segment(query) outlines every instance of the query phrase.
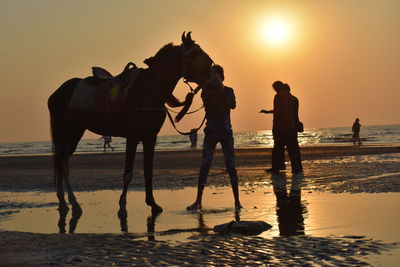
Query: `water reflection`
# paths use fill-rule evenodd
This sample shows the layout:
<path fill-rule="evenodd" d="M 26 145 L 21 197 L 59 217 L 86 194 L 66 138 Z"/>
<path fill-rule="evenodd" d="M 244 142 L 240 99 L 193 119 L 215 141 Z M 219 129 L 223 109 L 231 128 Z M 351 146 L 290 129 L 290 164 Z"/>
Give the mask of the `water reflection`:
<path fill-rule="evenodd" d="M 72 209 L 72 216 L 69 222 L 69 233 L 74 233 L 76 229 L 78 222 L 82 214 L 82 210 L 80 208 L 78 209 L 74 207 Z M 59 210 L 59 219 L 58 223 L 59 233 L 66 233 L 66 217 L 69 211 L 70 210 L 60 209 Z"/>
<path fill-rule="evenodd" d="M 198 227 L 200 236 L 205 236 L 209 234 L 209 228 L 206 226 L 203 213 L 202 212 L 198 212 Z"/>
<path fill-rule="evenodd" d="M 157 217 L 162 213 L 159 211 L 152 211 L 150 215 L 148 216 L 146 220 L 147 224 L 147 232 L 148 240 L 150 241 L 154 241 L 155 239 L 155 224 Z M 126 205 L 120 205 L 120 208 L 118 212 L 118 217 L 120 221 L 120 225 L 122 233 L 128 233 L 128 222 L 127 217 L 128 219 L 128 213 L 126 209 Z"/>
<path fill-rule="evenodd" d="M 155 224 L 157 217 L 162 213 L 160 212 L 154 212 L 152 211 L 150 216 L 148 216 L 147 221 L 147 226 L 148 240 L 150 241 L 154 241 L 155 239 Z"/>
<path fill-rule="evenodd" d="M 274 193 L 276 197 L 276 211 L 278 223 L 279 231 L 281 236 L 285 236 L 304 235 L 305 233 L 304 219 L 303 215 L 307 213 L 306 205 L 301 202 L 301 189 L 305 178 L 301 175 L 295 175 L 292 177 L 290 187 L 288 193 L 287 184 L 287 179 L 285 173 L 281 173 L 279 174 L 272 174 L 272 182 Z"/>
<path fill-rule="evenodd" d="M 178 235 L 185 234 L 190 234 L 189 239 L 197 239 L 201 237 L 207 236 L 214 233 L 212 228 L 208 227 L 206 223 L 205 217 L 208 215 L 213 215 L 213 213 L 209 214 L 207 210 L 195 212 L 194 211 L 193 215 L 197 217 L 197 227 L 189 228 L 184 228 L 170 229 L 162 231 L 156 231 L 156 225 L 157 219 L 161 212 L 153 212 L 148 216 L 146 220 L 147 226 L 147 233 L 138 237 L 141 237 L 147 236 L 148 241 L 152 241 L 156 240 L 156 236 Z M 128 214 L 126 210 L 120 210 L 118 213 L 118 217 L 120 221 L 121 231 L 124 233 L 128 233 Z M 235 210 L 233 214 L 233 219 L 240 222 L 240 210 Z"/>

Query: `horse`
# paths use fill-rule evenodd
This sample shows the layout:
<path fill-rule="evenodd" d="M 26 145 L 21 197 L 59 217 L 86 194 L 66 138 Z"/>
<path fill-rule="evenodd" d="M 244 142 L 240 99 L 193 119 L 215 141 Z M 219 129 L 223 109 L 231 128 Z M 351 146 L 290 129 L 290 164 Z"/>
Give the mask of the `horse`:
<path fill-rule="evenodd" d="M 128 89 L 121 107 L 117 110 L 88 110 L 71 107 L 70 102 L 76 88 L 83 78 L 73 78 L 63 83 L 48 99 L 53 150 L 54 179 L 59 203 L 59 211 L 64 213 L 68 212 L 69 208 L 64 197 L 64 182 L 68 195 L 68 201 L 72 206 L 73 214 L 82 213 L 81 208 L 73 192 L 69 179 L 69 158 L 75 151 L 77 146 L 85 131 L 88 130 L 99 135 L 114 136 L 126 138 L 125 167 L 123 177 L 123 187 L 119 202 L 120 209 L 118 215 L 126 217 L 126 199 L 128 187 L 133 177 L 133 168 L 135 155 L 138 143 L 142 141 L 143 147 L 145 190 L 146 194 L 145 201 L 155 214 L 164 211 L 156 202 L 153 195 L 153 159 L 157 136 L 166 118 L 165 104 L 176 107 L 190 104 L 194 93 L 188 93 L 184 102 L 179 101 L 173 94 L 174 89 L 181 78 L 201 85 L 210 78 L 213 61 L 210 57 L 191 37 L 191 32 L 187 33 L 183 32 L 181 38 L 182 42 L 179 46 L 170 43 L 161 48 L 153 57 L 148 58 L 143 62 L 149 67 L 141 69 L 136 79 Z M 102 78 L 88 77 L 91 82 L 99 82 Z"/>

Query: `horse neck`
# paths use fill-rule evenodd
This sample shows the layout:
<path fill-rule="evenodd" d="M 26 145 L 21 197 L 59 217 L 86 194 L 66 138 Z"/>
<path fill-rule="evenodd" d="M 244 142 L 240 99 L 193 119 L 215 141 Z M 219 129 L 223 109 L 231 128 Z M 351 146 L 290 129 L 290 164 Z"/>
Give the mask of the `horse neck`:
<path fill-rule="evenodd" d="M 167 57 L 156 66 L 149 69 L 151 73 L 154 78 L 154 80 L 157 84 L 158 89 L 162 91 L 162 95 L 168 96 L 172 93 L 176 86 L 178 82 L 183 76 L 182 61 L 182 56 L 180 51 L 180 47 L 175 47 L 175 53 L 168 57 Z"/>
<path fill-rule="evenodd" d="M 128 93 L 125 102 L 126 110 L 135 109 L 141 106 L 144 107 L 161 107 L 166 103 L 167 99 L 172 93 L 181 77 L 183 76 L 182 67 L 182 56 L 180 50 L 175 50 L 172 53 L 161 60 L 156 64 L 146 69 L 136 85 L 134 83 L 135 88 Z"/>

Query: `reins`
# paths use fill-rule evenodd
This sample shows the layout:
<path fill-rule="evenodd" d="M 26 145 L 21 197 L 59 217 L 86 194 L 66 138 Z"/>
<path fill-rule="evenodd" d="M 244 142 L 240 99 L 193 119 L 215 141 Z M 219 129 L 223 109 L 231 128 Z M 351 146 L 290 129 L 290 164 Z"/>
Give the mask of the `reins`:
<path fill-rule="evenodd" d="M 182 81 L 189 86 L 191 92 L 195 95 L 197 94 L 197 92 L 202 88 L 199 86 L 197 86 L 194 90 L 187 80 Z M 187 114 L 191 114 L 195 113 L 200 110 L 204 107 L 204 103 L 202 106 L 195 110 L 190 112 L 185 113 Z M 166 108 L 167 110 L 173 113 L 178 114 L 179 112 L 173 110 L 168 108 L 167 106 Z"/>
<path fill-rule="evenodd" d="M 191 130 L 190 132 L 182 132 L 178 129 L 177 128 L 173 119 L 168 109 L 169 108 L 166 108 L 166 112 L 171 123 L 177 132 L 181 134 L 182 135 L 188 135 L 194 132 L 197 132 L 203 125 L 206 119 L 206 115 L 204 115 L 204 117 L 199 127 L 195 128 L 195 130 Z"/>
<path fill-rule="evenodd" d="M 172 117 L 170 113 L 171 112 L 178 114 L 179 112 L 174 111 L 165 106 L 166 111 L 169 119 L 176 131 L 182 135 L 188 135 L 194 132 L 197 132 L 203 125 L 206 119 L 206 115 L 204 115 L 204 117 L 199 127 L 198 127 L 193 130 L 193 129 L 189 132 L 182 132 L 178 129 L 177 128 L 173 118 Z M 190 89 L 190 90 L 195 96 L 197 93 L 201 88 L 200 86 L 197 86 L 194 90 L 187 80 L 184 79 L 184 83 L 188 85 Z M 204 105 L 201 106 L 201 107 L 193 111 L 185 113 L 188 114 L 192 114 L 204 108 Z"/>
<path fill-rule="evenodd" d="M 202 106 L 193 111 L 185 113 L 187 114 L 191 114 L 195 113 L 200 110 L 205 106 L 203 104 Z M 167 110 L 173 113 L 178 114 L 179 112 L 173 110 L 167 107 L 165 107 Z"/>
<path fill-rule="evenodd" d="M 196 50 L 196 46 L 193 47 L 188 50 L 185 50 L 185 48 L 183 44 L 181 46 L 182 56 L 183 54 L 182 61 L 182 75 L 184 83 L 186 83 L 189 87 L 191 92 L 196 96 L 197 92 L 202 88 L 198 85 L 194 90 L 192 87 L 189 83 L 186 72 L 187 70 L 185 56 L 189 55 L 195 48 Z M 176 112 L 172 110 L 165 106 L 165 109 L 169 119 L 171 123 L 177 132 L 183 135 L 188 135 L 194 132 L 197 132 L 203 125 L 206 119 L 206 113 L 200 125 L 200 126 L 194 129 L 189 132 L 183 132 L 178 129 L 177 128 L 173 118 L 172 117 L 170 113 L 170 112 L 177 113 L 178 113 L 178 117 L 180 112 Z M 182 118 L 184 114 L 192 114 L 198 111 L 204 107 L 204 105 L 201 106 L 201 107 L 193 111 L 184 113 L 181 118 Z M 211 58 L 209 59 L 213 62 Z M 189 36 L 190 38 L 190 34 L 189 32 Z M 209 57 L 207 54 L 206 55 Z"/>

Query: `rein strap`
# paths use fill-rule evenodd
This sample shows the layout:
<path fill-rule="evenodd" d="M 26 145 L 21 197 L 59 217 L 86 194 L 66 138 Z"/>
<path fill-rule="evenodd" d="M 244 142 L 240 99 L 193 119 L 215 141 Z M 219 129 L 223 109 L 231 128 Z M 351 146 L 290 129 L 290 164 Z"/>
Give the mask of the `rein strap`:
<path fill-rule="evenodd" d="M 204 117 L 199 127 L 197 127 L 194 131 L 186 132 L 182 132 L 179 130 L 178 130 L 172 117 L 169 111 L 167 110 L 169 109 L 166 109 L 166 113 L 167 113 L 169 119 L 176 131 L 182 135 L 189 135 L 193 132 L 197 132 L 203 125 L 206 119 L 206 115 L 204 115 Z"/>

